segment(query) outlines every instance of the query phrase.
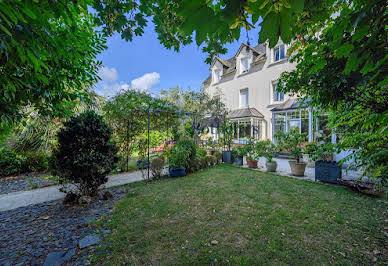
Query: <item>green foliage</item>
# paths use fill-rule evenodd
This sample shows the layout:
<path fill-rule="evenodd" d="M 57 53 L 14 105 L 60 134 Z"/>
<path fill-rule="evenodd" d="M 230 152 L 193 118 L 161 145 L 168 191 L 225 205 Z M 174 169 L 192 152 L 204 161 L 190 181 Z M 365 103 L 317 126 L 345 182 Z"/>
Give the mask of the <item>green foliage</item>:
<path fill-rule="evenodd" d="M 183 168 L 187 167 L 189 161 L 190 153 L 190 152 L 181 145 L 174 145 L 167 151 L 167 155 L 169 166 L 170 168 L 174 169 L 179 168 Z"/>
<path fill-rule="evenodd" d="M 246 145 L 242 146 L 237 146 L 232 149 L 232 153 L 233 157 L 238 158 L 242 158 L 247 155 L 248 151 L 247 147 L 246 146 Z"/>
<path fill-rule="evenodd" d="M 272 141 L 268 140 L 266 140 L 262 142 L 262 156 L 264 156 L 267 160 L 267 161 L 271 162 L 276 155 L 278 149 L 277 145 L 273 144 Z"/>
<path fill-rule="evenodd" d="M 92 16 L 88 14 L 87 5 L 90 1 L 65 1 L 61 0 L 54 3 L 44 1 L 1 1 L 0 6 L 0 37 L 1 41 L 0 50 L 1 59 L 0 68 L 0 123 L 10 123 L 23 115 L 23 107 L 31 106 L 43 115 L 60 116 L 67 116 L 76 99 L 88 99 L 85 89 L 91 86 L 98 80 L 97 73 L 101 64 L 95 59 L 97 54 L 105 49 L 105 38 L 93 29 Z"/>
<path fill-rule="evenodd" d="M 18 174 L 24 172 L 25 162 L 26 164 L 26 158 L 23 156 L 17 153 L 13 150 L 7 147 L 3 147 L 0 151 L 0 176 L 6 176 Z"/>
<path fill-rule="evenodd" d="M 195 170 L 195 165 L 190 164 L 195 160 L 197 151 L 197 147 L 195 143 L 192 140 L 188 139 L 182 139 L 180 140 L 173 145 L 175 146 L 179 146 L 179 149 L 183 149 L 183 150 L 187 151 L 188 155 L 187 161 L 185 166 L 188 173 L 194 172 Z"/>
<path fill-rule="evenodd" d="M 275 135 L 278 145 L 282 150 L 289 152 L 293 155 L 296 161 L 299 162 L 303 152 L 302 143 L 306 142 L 306 135 L 308 134 L 304 133 L 300 134 L 299 132 L 299 128 L 293 128 L 295 129 L 291 129 L 288 133 L 281 132 L 277 132 Z"/>
<path fill-rule="evenodd" d="M 333 153 L 335 152 L 335 145 L 331 143 L 318 144 L 314 143 L 310 143 L 306 145 L 304 149 L 304 153 L 308 154 L 313 161 L 322 160 L 326 162 L 332 161 L 333 157 Z"/>
<path fill-rule="evenodd" d="M 307 24 L 306 28 L 311 32 L 301 37 L 299 48 L 291 60 L 297 64 L 296 70 L 284 74 L 277 87 L 285 92 L 305 96 L 311 106 L 318 110 L 324 110 L 330 113 L 329 126 L 339 139 L 337 146 L 339 150 L 350 149 L 355 151 L 344 160 L 364 170 L 364 174 L 373 178 L 387 180 L 388 159 L 386 160 L 388 152 L 388 134 L 386 129 L 388 125 L 388 80 L 387 76 L 388 62 L 388 49 L 386 42 L 388 35 L 388 15 L 386 2 L 377 0 L 370 1 L 340 1 L 339 13 L 324 23 Z"/>
<path fill-rule="evenodd" d="M 45 171 L 49 169 L 49 164 L 50 158 L 48 154 L 43 151 L 39 151 L 35 152 L 31 151 L 25 154 L 26 160 L 25 164 L 25 168 L 30 172 L 40 172 Z"/>
<path fill-rule="evenodd" d="M 73 192 L 71 187 L 66 187 L 67 184 L 75 185 L 77 189 L 76 193 L 89 196 L 95 196 L 100 185 L 104 184 L 108 180 L 106 176 L 112 171 L 118 159 L 116 155 L 118 149 L 111 140 L 112 134 L 112 130 L 102 121 L 102 117 L 91 111 L 88 111 L 72 118 L 69 121 L 65 122 L 63 127 L 58 134 L 58 147 L 54 150 L 53 157 L 53 174 L 59 177 L 62 184 L 64 184 L 63 190 L 68 193 Z"/>

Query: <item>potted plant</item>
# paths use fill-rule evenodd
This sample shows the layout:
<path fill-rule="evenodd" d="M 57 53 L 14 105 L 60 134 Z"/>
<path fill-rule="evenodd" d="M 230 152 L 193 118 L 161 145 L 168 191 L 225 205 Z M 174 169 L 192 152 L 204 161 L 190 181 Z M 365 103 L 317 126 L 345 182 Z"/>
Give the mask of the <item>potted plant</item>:
<path fill-rule="evenodd" d="M 333 160 L 333 153 L 335 152 L 335 148 L 334 144 L 330 143 L 325 143 L 327 144 L 316 145 L 314 150 L 308 151 L 310 152 L 309 156 L 315 161 L 315 180 L 318 180 L 324 182 L 338 184 L 338 179 L 342 179 L 342 173 L 341 166 L 337 162 Z"/>
<path fill-rule="evenodd" d="M 313 160 L 311 155 L 316 151 L 317 146 L 318 145 L 314 142 L 310 143 L 307 143 L 304 148 L 303 159 L 303 161 L 307 163 L 307 166 L 305 167 L 314 168 L 315 166 L 315 161 Z"/>
<path fill-rule="evenodd" d="M 263 155 L 266 159 L 267 160 L 266 163 L 267 172 L 276 172 L 277 166 L 277 162 L 272 159 L 275 157 L 277 150 L 277 146 L 270 141 L 271 140 L 267 140 L 265 141 L 264 142 Z"/>
<path fill-rule="evenodd" d="M 223 127 L 224 136 L 223 139 L 223 146 L 226 147 L 227 150 L 223 150 L 222 153 L 222 160 L 224 163 L 231 164 L 232 162 L 232 155 L 231 146 L 233 139 L 233 137 L 231 133 L 231 129 L 227 126 L 227 122 L 225 120 Z"/>
<path fill-rule="evenodd" d="M 180 145 L 174 145 L 174 146 L 170 148 L 167 152 L 167 156 L 169 165 L 169 172 L 170 176 L 175 177 L 177 177 L 184 176 L 189 157 L 189 151 L 182 146 Z"/>
<path fill-rule="evenodd" d="M 288 133 L 280 132 L 276 133 L 275 136 L 281 149 L 289 152 L 292 154 L 295 160 L 289 160 L 289 164 L 291 169 L 291 174 L 295 176 L 304 176 L 305 170 L 307 164 L 301 160 L 303 152 L 302 145 L 306 139 L 306 133 L 299 134 L 299 128 L 294 128 L 296 129 L 291 129 Z"/>
<path fill-rule="evenodd" d="M 251 139 L 249 139 L 248 143 L 246 144 L 247 154 L 247 158 L 246 156 L 247 163 L 249 168 L 256 168 L 258 167 L 257 154 L 257 153 L 254 141 Z"/>
<path fill-rule="evenodd" d="M 243 158 L 245 155 L 246 157 L 247 151 L 244 146 L 238 146 L 234 148 L 233 147 L 232 153 L 234 161 L 234 164 L 237 166 L 242 166 L 243 164 Z"/>

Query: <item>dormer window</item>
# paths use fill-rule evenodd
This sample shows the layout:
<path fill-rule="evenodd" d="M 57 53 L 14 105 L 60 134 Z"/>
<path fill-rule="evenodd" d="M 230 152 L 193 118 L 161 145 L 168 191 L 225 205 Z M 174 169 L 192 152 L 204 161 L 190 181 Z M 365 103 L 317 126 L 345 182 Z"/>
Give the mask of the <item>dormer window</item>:
<path fill-rule="evenodd" d="M 248 58 L 246 57 L 241 59 L 240 70 L 240 74 L 248 72 L 249 68 L 249 65 Z"/>
<path fill-rule="evenodd" d="M 222 76 L 221 70 L 217 69 L 215 69 L 213 73 L 213 83 L 218 83 L 221 79 L 221 74 Z"/>
<path fill-rule="evenodd" d="M 274 59 L 273 61 L 275 62 L 280 61 L 286 58 L 286 48 L 284 44 L 282 44 L 280 45 L 275 48 L 274 47 L 273 59 Z"/>

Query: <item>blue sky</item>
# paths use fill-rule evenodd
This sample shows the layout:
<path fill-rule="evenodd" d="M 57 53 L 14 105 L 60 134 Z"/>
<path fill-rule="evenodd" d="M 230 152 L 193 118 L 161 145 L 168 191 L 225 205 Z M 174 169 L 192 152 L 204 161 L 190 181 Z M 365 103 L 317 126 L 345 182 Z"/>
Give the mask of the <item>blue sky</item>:
<path fill-rule="evenodd" d="M 102 79 L 96 86 L 96 91 L 100 94 L 108 96 L 113 95 L 121 89 L 133 88 L 156 93 L 161 89 L 167 89 L 174 86 L 179 86 L 186 89 L 197 90 L 200 88 L 203 81 L 209 74 L 209 65 L 204 62 L 207 55 L 201 52 L 201 48 L 194 43 L 184 47 L 178 52 L 164 48 L 160 43 L 154 30 L 154 25 L 150 22 L 145 31 L 144 35 L 140 37 L 135 37 L 132 42 L 127 42 L 121 39 L 119 35 L 108 38 L 107 44 L 108 49 L 98 56 L 98 59 L 102 61 L 104 66 L 100 71 L 100 76 Z M 229 52 L 221 58 L 229 58 L 235 54 L 241 42 L 246 42 L 246 33 L 244 29 L 238 42 L 226 46 Z M 252 44 L 256 46 L 258 38 L 258 29 L 254 29 L 248 33 Z"/>

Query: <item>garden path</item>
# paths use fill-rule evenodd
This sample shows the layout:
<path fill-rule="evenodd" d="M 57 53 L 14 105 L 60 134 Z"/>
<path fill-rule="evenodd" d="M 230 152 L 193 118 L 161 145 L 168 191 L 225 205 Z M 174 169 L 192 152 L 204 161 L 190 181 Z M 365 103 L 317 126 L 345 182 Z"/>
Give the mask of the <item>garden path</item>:
<path fill-rule="evenodd" d="M 33 190 L 14 192 L 6 194 L 0 195 L 0 211 L 5 211 L 15 209 L 17 208 L 35 204 L 42 203 L 63 198 L 64 198 L 65 194 L 59 191 L 59 186 L 50 186 Z M 142 175 L 140 171 L 134 171 L 136 172 L 125 173 L 113 175 L 109 176 L 108 182 L 105 185 L 105 187 L 111 187 L 130 183 L 142 180 Z"/>

